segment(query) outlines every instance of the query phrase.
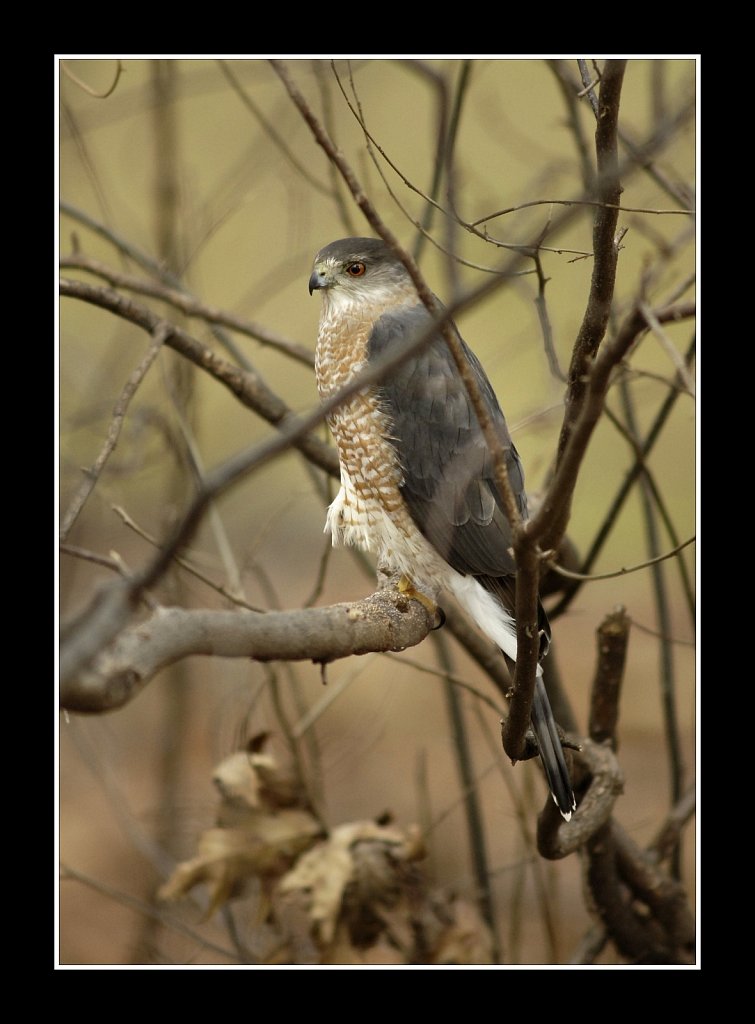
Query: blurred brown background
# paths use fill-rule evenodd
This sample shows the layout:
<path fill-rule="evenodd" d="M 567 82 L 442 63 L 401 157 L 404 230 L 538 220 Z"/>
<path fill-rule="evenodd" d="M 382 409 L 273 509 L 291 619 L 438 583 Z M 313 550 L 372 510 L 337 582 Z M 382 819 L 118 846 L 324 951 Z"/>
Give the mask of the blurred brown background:
<path fill-rule="evenodd" d="M 335 237 L 371 233 L 266 60 L 123 60 L 64 58 L 60 67 L 60 146 L 60 255 L 78 251 L 119 271 L 149 276 L 125 250 L 130 245 L 171 270 L 204 303 L 236 313 L 313 350 L 320 302 L 306 293 L 313 253 Z M 219 914 L 203 925 L 197 905 L 172 911 L 192 932 L 161 923 L 150 910 L 154 891 L 215 818 L 214 765 L 249 737 L 269 729 L 274 750 L 285 760 L 279 709 L 293 725 L 326 694 L 318 667 L 195 658 L 161 674 L 132 704 L 108 716 L 63 716 L 59 732 L 60 857 L 70 875 L 59 886 L 61 964 L 226 964 L 227 924 Z M 300 59 L 285 62 L 298 87 L 325 122 L 385 220 L 409 248 L 418 236 L 399 204 L 420 221 L 428 206 L 384 160 L 378 159 L 395 199 L 382 181 L 338 82 L 361 111 L 371 135 L 403 177 L 427 193 L 433 188 L 439 112 L 465 78 L 452 180 L 457 213 L 467 221 L 538 199 L 566 199 L 581 195 L 580 157 L 558 73 L 576 78 L 576 63 L 520 59 L 335 61 Z M 468 838 L 442 680 L 411 666 L 438 667 L 438 652 L 431 639 L 402 656 L 366 656 L 330 665 L 329 686 L 349 683 L 315 722 L 317 781 L 330 825 L 390 812 L 400 826 L 419 821 L 428 831 L 427 875 L 434 884 L 474 900 Z M 207 470 L 273 431 L 220 386 L 166 350 L 130 405 L 119 444 L 66 541 L 138 569 L 153 551 L 112 509 L 118 505 L 152 537 L 163 537 L 194 491 L 190 456 Z M 633 621 L 622 703 L 619 755 L 627 783 L 615 814 L 637 843 L 651 840 L 671 806 L 669 758 L 661 699 L 663 654 L 652 574 L 648 570 L 586 585 L 554 627 L 554 655 L 583 729 L 595 660 L 595 631 L 604 616 L 622 604 Z M 248 601 L 259 607 L 299 608 L 314 594 L 325 551 L 323 496 L 301 456 L 290 452 L 250 476 L 219 501 L 192 542 L 189 559 L 219 583 L 238 575 Z M 461 696 L 470 735 L 505 963 L 564 963 L 591 922 L 584 905 L 578 857 L 536 868 L 545 880 L 556 936 L 545 927 L 533 880 L 533 854 L 513 818 L 509 786 L 532 796 L 532 828 L 545 791 L 534 762 L 511 767 L 499 749 L 497 716 L 465 691 Z M 549 371 L 534 301 L 538 283 L 523 275 L 459 318 L 460 331 L 482 360 L 501 400 L 534 493 L 542 485 L 552 460 L 562 416 L 563 384 Z M 116 400 L 149 343 L 146 334 L 101 310 L 63 298 L 59 334 L 60 507 L 63 513 L 103 444 Z M 689 288 L 695 268 L 695 225 L 689 215 L 626 213 L 612 324 L 637 296 L 644 274 L 649 304 Z M 591 281 L 591 214 L 587 211 L 545 244 L 546 299 L 559 361 L 566 368 Z M 622 98 L 622 127 L 630 141 L 643 142 L 695 98 L 694 59 L 630 60 Z M 680 539 L 695 533 L 695 407 L 691 395 L 681 394 L 648 463 Z M 578 485 L 568 537 L 586 552 L 634 458 L 628 442 L 604 419 L 596 432 Z M 671 669 L 687 786 L 695 779 L 695 635 L 674 562 L 664 563 Z M 664 182 L 690 194 L 695 184 L 695 116 L 680 120 L 655 156 L 658 176 L 637 171 L 624 177 L 623 207 L 679 211 Z M 676 369 L 665 346 L 647 334 L 632 355 L 629 383 L 641 434 L 648 431 Z M 233 339 L 266 383 L 297 412 L 317 403 L 312 370 L 238 333 Z M 639 564 L 650 556 L 642 501 L 634 490 L 591 571 L 599 573 Z M 328 558 L 317 605 L 365 596 L 375 584 L 349 551 L 337 550 Z M 60 558 L 60 618 L 74 614 L 113 572 L 65 553 Z M 419 261 L 432 288 L 445 301 L 482 280 L 480 270 L 451 262 L 427 243 Z M 436 241 L 475 265 L 496 266 L 502 254 L 436 213 L 428 230 Z M 546 204 L 488 223 L 490 234 L 507 243 L 531 242 L 561 208 Z M 227 607 L 210 587 L 178 569 L 155 596 L 162 604 Z M 455 673 L 501 703 L 488 679 L 448 638 Z M 150 306 L 216 347 L 207 324 L 152 301 Z M 684 842 L 683 876 L 694 900 L 694 834 Z M 678 353 L 687 350 L 693 329 L 686 323 L 666 330 Z M 585 103 L 576 114 L 590 147 L 595 123 Z M 693 545 L 682 555 L 694 580 Z M 613 391 L 608 406 L 621 416 L 622 402 Z M 661 525 L 660 551 L 673 547 Z"/>

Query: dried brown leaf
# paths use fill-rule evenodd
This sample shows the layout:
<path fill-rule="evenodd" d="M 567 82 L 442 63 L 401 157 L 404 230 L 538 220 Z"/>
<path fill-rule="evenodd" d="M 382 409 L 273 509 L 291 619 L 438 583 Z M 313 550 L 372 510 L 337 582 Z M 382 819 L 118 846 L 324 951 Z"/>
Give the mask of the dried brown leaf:
<path fill-rule="evenodd" d="M 295 778 L 279 767 L 273 756 L 261 752 L 237 751 L 222 761 L 215 770 L 213 780 L 221 794 L 225 804 L 234 808 L 266 809 L 272 811 L 303 803 L 301 788 Z"/>
<path fill-rule="evenodd" d="M 412 861 L 423 855 L 423 848 L 417 830 L 404 831 L 379 825 L 370 820 L 343 825 L 333 830 L 329 837 L 307 852 L 280 882 L 279 889 L 282 895 L 303 891 L 307 894 L 313 930 L 320 945 L 326 948 L 333 943 L 339 921 L 348 917 L 351 942 L 361 932 L 359 946 L 370 944 L 382 928 L 378 909 L 381 904 L 394 904 L 403 885 L 397 874 L 397 867 Z"/>
<path fill-rule="evenodd" d="M 243 891 L 243 884 L 253 877 L 262 878 L 277 877 L 286 871 L 298 855 L 308 848 L 321 831 L 319 824 L 308 812 L 295 809 L 280 811 L 275 814 L 249 812 L 242 827 L 214 828 L 203 833 L 199 840 L 197 856 L 180 864 L 158 894 L 161 900 L 176 900 L 186 895 L 198 884 L 207 884 L 210 891 L 210 904 L 208 916 L 224 902 Z"/>

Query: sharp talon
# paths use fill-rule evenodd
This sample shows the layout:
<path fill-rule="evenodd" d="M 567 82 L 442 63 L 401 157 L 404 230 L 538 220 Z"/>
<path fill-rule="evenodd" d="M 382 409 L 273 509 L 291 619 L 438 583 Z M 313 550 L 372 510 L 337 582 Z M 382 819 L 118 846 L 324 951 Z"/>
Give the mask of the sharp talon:
<path fill-rule="evenodd" d="M 445 625 L 446 619 L 446 615 L 443 609 L 439 605 L 436 609 L 436 623 L 432 627 L 432 631 L 440 629 Z"/>
<path fill-rule="evenodd" d="M 434 620 L 439 611 L 443 621 L 437 626 L 432 628 L 440 628 L 445 621 L 445 614 L 440 610 L 432 599 L 416 589 L 410 579 L 402 575 L 397 585 L 399 592 L 403 594 L 408 598 L 417 601 L 423 605 Z"/>

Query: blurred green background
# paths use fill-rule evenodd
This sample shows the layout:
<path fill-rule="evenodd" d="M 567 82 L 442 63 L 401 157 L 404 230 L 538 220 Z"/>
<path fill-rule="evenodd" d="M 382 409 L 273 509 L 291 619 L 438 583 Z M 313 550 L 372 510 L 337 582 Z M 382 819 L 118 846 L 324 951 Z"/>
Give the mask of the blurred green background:
<path fill-rule="evenodd" d="M 372 233 L 266 60 L 167 59 L 67 59 L 59 69 L 59 179 L 61 255 L 80 252 L 116 270 L 149 277 L 124 250 L 133 246 L 173 272 L 203 303 L 235 313 L 314 350 L 320 299 L 306 294 L 313 253 L 336 237 Z M 156 922 L 141 910 L 176 858 L 190 854 L 197 836 L 215 817 L 212 765 L 252 734 L 269 729 L 282 757 L 280 703 L 293 723 L 324 695 L 318 667 L 192 659 L 159 676 L 128 708 L 100 718 L 66 717 L 60 725 L 60 844 L 62 861 L 82 878 L 60 883 L 60 961 L 67 964 L 224 963 L 223 957 Z M 437 199 L 467 222 L 535 200 L 575 198 L 583 193 L 579 152 L 561 81 L 576 76 L 576 63 L 507 58 L 291 60 L 285 62 L 297 86 L 326 125 L 387 224 L 410 249 L 429 206 L 419 192 L 430 193 L 437 164 L 438 122 L 464 85 L 450 179 L 444 176 Z M 464 817 L 441 679 L 411 669 L 411 661 L 438 666 L 430 640 L 401 658 L 365 657 L 331 665 L 327 680 L 352 683 L 317 721 L 317 780 L 330 824 L 391 812 L 398 823 L 430 822 L 428 872 L 434 883 L 475 898 Z M 209 470 L 273 430 L 206 375 L 164 351 L 132 401 L 117 448 L 66 541 L 139 568 L 153 550 L 112 509 L 119 505 L 151 536 L 161 538 L 187 504 L 195 486 L 186 451 Z M 216 581 L 237 572 L 248 601 L 259 607 L 299 608 L 315 593 L 317 605 L 365 596 L 375 583 L 348 551 L 334 551 L 315 590 L 326 549 L 324 479 L 291 452 L 248 477 L 222 498 L 193 541 L 188 557 Z M 620 110 L 626 140 L 641 144 L 672 123 L 651 172 L 626 173 L 622 206 L 671 214 L 621 213 L 623 236 L 611 330 L 641 292 L 651 306 L 693 295 L 695 262 L 694 204 L 695 116 L 678 116 L 695 101 L 696 61 L 681 59 L 629 60 Z M 638 843 L 649 842 L 670 808 L 669 770 L 661 697 L 661 653 L 651 572 L 587 584 L 554 628 L 554 655 L 583 729 L 595 659 L 595 630 L 604 616 L 622 604 L 633 621 L 622 706 L 620 757 L 627 783 L 616 814 Z M 533 794 L 533 825 L 543 786 L 533 763 L 511 767 L 495 748 L 496 716 L 464 694 L 485 821 L 488 854 L 507 962 L 561 963 L 588 926 L 576 857 L 543 867 L 558 932 L 554 940 L 533 903 L 532 852 L 514 822 L 506 783 Z M 537 280 L 531 273 L 514 278 L 457 320 L 462 334 L 483 362 L 502 402 L 534 494 L 546 480 L 561 426 L 564 385 L 548 369 L 535 302 Z M 59 351 L 60 507 L 64 511 L 102 446 L 117 398 L 149 344 L 145 333 L 101 310 L 67 298 L 60 300 Z M 565 370 L 583 313 L 591 277 L 592 215 L 588 208 L 545 242 L 546 301 L 559 363 Z M 695 534 L 696 419 L 693 396 L 681 394 L 648 463 L 680 539 Z M 430 286 L 446 302 L 480 282 L 505 253 L 436 212 L 419 260 Z M 568 537 L 582 553 L 588 548 L 633 460 L 631 447 L 605 420 L 594 436 L 577 488 Z M 695 778 L 695 635 L 673 560 L 663 566 L 671 618 L 673 678 L 688 785 Z M 675 367 L 666 348 L 648 333 L 633 351 L 627 379 L 642 436 L 668 393 Z M 312 370 L 237 332 L 233 339 L 262 379 L 296 412 L 317 403 Z M 648 546 L 640 496 L 634 491 L 592 570 L 603 573 L 645 561 Z M 61 618 L 82 607 L 111 571 L 65 553 L 60 558 Z M 490 235 L 507 244 L 531 243 L 565 207 L 540 204 L 486 223 Z M 154 596 L 164 604 L 225 608 L 211 588 L 179 570 Z M 208 325 L 143 296 L 135 297 L 217 348 Z M 453 671 L 496 698 L 479 669 L 453 648 Z M 694 336 L 689 322 L 666 327 L 667 339 L 683 354 Z M 373 163 L 348 99 L 360 112 L 383 156 Z M 592 154 L 594 119 L 584 100 L 575 115 Z M 694 890 L 694 842 L 684 848 L 684 878 Z M 223 944 L 223 922 L 213 919 L 202 933 Z M 64 275 L 102 283 L 89 272 L 65 270 Z M 614 389 L 608 406 L 620 416 L 622 401 Z M 694 579 L 693 545 L 682 555 Z M 471 265 L 452 262 L 441 249 L 452 251 Z M 661 527 L 660 549 L 673 547 Z"/>

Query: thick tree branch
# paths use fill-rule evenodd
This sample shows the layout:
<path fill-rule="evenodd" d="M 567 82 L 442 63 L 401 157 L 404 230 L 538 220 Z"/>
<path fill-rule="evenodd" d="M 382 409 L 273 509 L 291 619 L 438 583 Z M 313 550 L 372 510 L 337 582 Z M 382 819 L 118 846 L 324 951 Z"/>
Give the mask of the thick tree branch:
<path fill-rule="evenodd" d="M 395 589 L 387 587 L 362 600 L 322 608 L 275 612 L 188 610 L 176 607 L 159 609 L 147 619 L 120 632 L 112 643 L 100 650 L 88 664 L 61 682 L 60 701 L 64 710 L 82 712 L 101 712 L 119 708 L 134 698 L 159 670 L 185 657 L 199 654 L 229 658 L 250 658 L 260 662 L 308 660 L 321 663 L 370 652 L 401 651 L 422 641 L 433 626 L 432 618 L 422 603 L 410 599 Z"/>
<path fill-rule="evenodd" d="M 553 808 L 547 807 L 538 822 L 538 847 L 542 855 L 554 859 L 583 846 L 587 860 L 585 876 L 592 904 L 608 936 L 625 956 L 637 963 L 688 964 L 694 949 L 695 927 L 683 886 L 659 869 L 656 850 L 642 851 L 611 816 L 614 801 L 624 788 L 614 752 L 617 747 L 618 713 L 630 623 L 623 609 L 619 609 L 605 618 L 597 633 L 598 657 L 591 697 L 590 736 L 575 760 L 581 774 L 587 773 L 587 780 L 575 780 L 577 789 L 589 780 L 589 787 L 579 805 L 578 813 L 569 825 L 559 822 Z M 678 820 L 687 820 L 689 803 L 676 816 Z"/>
<path fill-rule="evenodd" d="M 633 843 L 616 822 L 612 821 L 592 837 L 587 844 L 588 863 L 586 877 L 595 908 L 610 938 L 625 957 L 635 964 L 688 964 L 693 962 L 695 937 L 694 921 L 688 909 L 686 892 L 679 883 L 655 869 L 643 852 Z"/>
<path fill-rule="evenodd" d="M 580 849 L 598 832 L 610 822 L 614 806 L 624 787 L 624 777 L 616 757 L 609 746 L 597 744 L 588 739 L 581 741 L 580 752 L 574 754 L 571 761 L 574 778 L 575 792 L 586 786 L 584 795 L 580 796 L 577 812 L 568 823 L 564 821 L 555 805 L 549 797 L 538 820 L 537 841 L 539 854 L 548 859 L 561 859 Z"/>
<path fill-rule="evenodd" d="M 593 229 L 594 260 L 590 294 L 581 326 L 574 347 L 567 377 L 568 384 L 565 415 L 558 447 L 558 459 L 563 459 L 565 450 L 586 399 L 586 388 L 591 363 L 605 334 L 614 290 L 618 251 L 615 238 L 622 187 L 618 175 L 617 137 L 620 99 L 626 61 L 606 61 L 601 82 L 595 141 L 597 162 L 596 199 L 604 205 L 597 209 Z M 554 534 L 563 533 L 568 517 L 569 505 L 562 510 L 563 523 L 552 526 Z"/>
<path fill-rule="evenodd" d="M 618 748 L 617 732 L 618 716 L 630 626 L 630 621 L 624 608 L 620 607 L 605 618 L 598 629 L 598 661 L 595 678 L 592 689 L 589 722 L 589 735 L 595 743 L 608 743 L 614 751 Z"/>

